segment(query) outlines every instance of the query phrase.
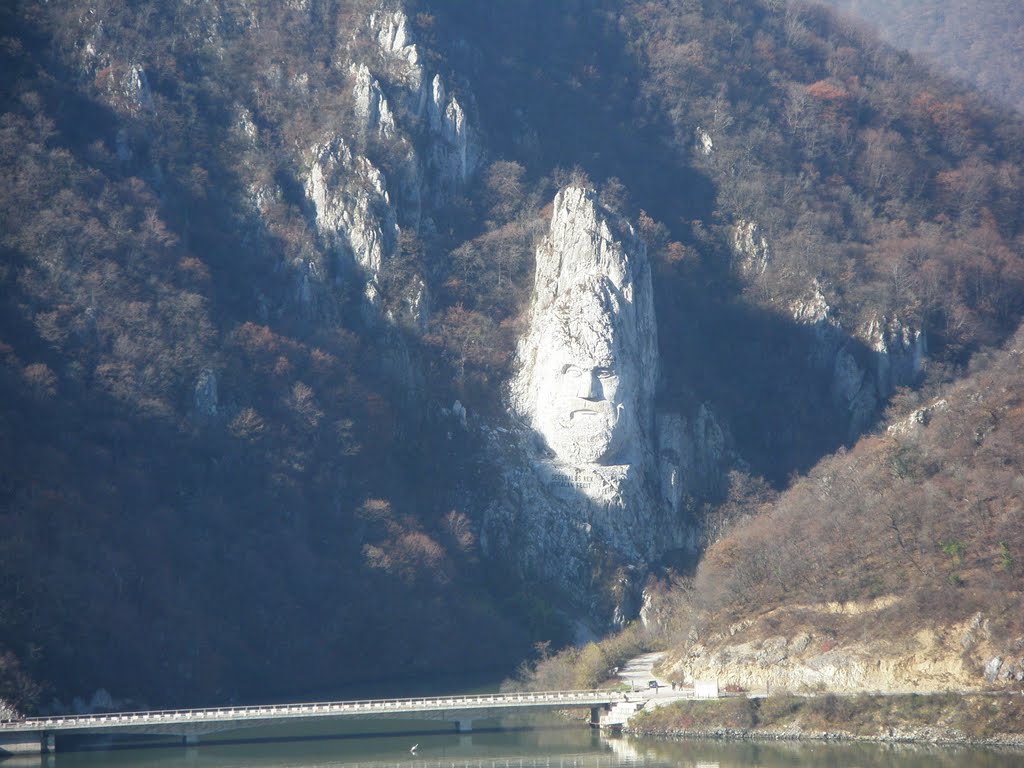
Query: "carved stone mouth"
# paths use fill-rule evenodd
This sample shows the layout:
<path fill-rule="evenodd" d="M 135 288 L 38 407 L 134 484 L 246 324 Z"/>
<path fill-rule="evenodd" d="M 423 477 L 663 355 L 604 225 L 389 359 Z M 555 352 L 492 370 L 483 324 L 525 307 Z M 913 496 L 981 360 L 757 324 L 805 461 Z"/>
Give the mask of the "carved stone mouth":
<path fill-rule="evenodd" d="M 599 412 L 591 409 L 578 409 L 572 411 L 570 414 L 570 420 L 574 420 L 578 418 L 591 418 L 599 416 Z"/>

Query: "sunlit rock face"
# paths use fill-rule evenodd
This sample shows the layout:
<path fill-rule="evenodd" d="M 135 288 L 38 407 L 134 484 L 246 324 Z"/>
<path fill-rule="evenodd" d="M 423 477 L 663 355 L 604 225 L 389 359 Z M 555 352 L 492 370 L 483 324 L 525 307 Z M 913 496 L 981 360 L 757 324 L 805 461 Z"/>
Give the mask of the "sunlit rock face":
<path fill-rule="evenodd" d="M 556 196 L 549 232 L 537 251 L 534 295 L 527 332 L 518 346 L 516 372 L 510 384 L 509 409 L 520 428 L 511 436 L 496 429 L 491 435 L 493 453 L 503 468 L 504 492 L 485 514 L 481 543 L 488 552 L 510 565 L 524 577 L 561 587 L 569 600 L 597 620 L 621 623 L 633 619 L 641 603 L 641 590 L 648 567 L 667 552 L 694 548 L 697 529 L 682 500 L 692 491 L 682 476 L 682 458 L 705 451 L 694 443 L 687 419 L 655 419 L 654 397 L 658 374 L 657 334 L 650 267 L 645 248 L 630 225 L 601 208 L 593 191 L 570 186 Z"/>
<path fill-rule="evenodd" d="M 732 228 L 730 233 L 732 249 L 737 258 L 740 268 L 747 274 L 763 274 L 771 260 L 771 253 L 769 245 L 756 221 L 740 220 Z"/>
<path fill-rule="evenodd" d="M 570 465 L 632 463 L 641 459 L 650 442 L 658 364 L 656 335 L 650 271 L 643 245 L 628 228 L 614 234 L 608 220 L 600 215 L 593 193 L 571 186 L 556 196 L 550 233 L 537 253 L 535 292 L 529 332 L 519 347 L 519 368 L 511 387 L 511 408 L 535 430 L 558 459 Z"/>
<path fill-rule="evenodd" d="M 482 150 L 477 129 L 467 114 L 467 103 L 453 95 L 439 72 L 430 77 L 423 57 L 410 29 L 411 24 L 403 10 L 373 12 L 369 18 L 370 32 L 376 38 L 379 57 L 377 64 L 394 91 L 401 93 L 400 99 L 409 114 L 422 121 L 422 126 L 429 138 L 429 148 L 422 160 L 423 170 L 432 182 L 429 196 L 434 204 L 443 205 L 462 190 L 480 163 Z M 357 80 L 357 101 L 364 104 L 363 88 Z M 380 125 L 389 120 L 394 121 L 391 110 Z M 414 157 L 411 164 L 416 165 L 421 161 Z"/>
<path fill-rule="evenodd" d="M 313 146 L 311 154 L 310 170 L 305 180 L 305 191 L 315 210 L 315 221 L 318 232 L 334 253 L 347 255 L 362 271 L 366 280 L 366 299 L 371 306 L 376 302 L 378 277 L 385 260 L 393 251 L 398 239 L 398 227 L 383 175 L 365 157 L 354 155 L 342 138 L 329 144 Z M 323 279 L 314 273 L 315 279 Z"/>
<path fill-rule="evenodd" d="M 366 64 L 353 64 L 349 67 L 353 80 L 353 91 L 354 111 L 363 133 L 375 133 L 382 139 L 392 139 L 396 132 L 395 120 L 388 101 L 384 95 L 379 80 L 373 78 Z"/>
<path fill-rule="evenodd" d="M 926 367 L 927 345 L 926 335 L 923 330 L 903 323 L 898 317 L 890 318 L 883 317 L 873 319 L 863 335 L 876 355 L 876 379 L 879 392 L 882 397 L 888 397 L 897 387 L 917 383 Z"/>

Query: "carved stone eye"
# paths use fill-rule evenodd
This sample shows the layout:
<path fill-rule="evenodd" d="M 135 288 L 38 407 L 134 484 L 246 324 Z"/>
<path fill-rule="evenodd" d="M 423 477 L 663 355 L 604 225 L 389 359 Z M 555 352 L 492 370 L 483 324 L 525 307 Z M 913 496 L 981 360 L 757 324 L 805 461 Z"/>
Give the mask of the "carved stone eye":
<path fill-rule="evenodd" d="M 616 376 L 615 372 L 613 369 L 605 367 L 597 367 L 594 371 L 600 379 L 605 380 L 613 378 Z"/>
<path fill-rule="evenodd" d="M 579 378 L 583 373 L 582 369 L 572 364 L 568 364 L 563 367 L 562 371 L 563 375 L 574 378 Z"/>

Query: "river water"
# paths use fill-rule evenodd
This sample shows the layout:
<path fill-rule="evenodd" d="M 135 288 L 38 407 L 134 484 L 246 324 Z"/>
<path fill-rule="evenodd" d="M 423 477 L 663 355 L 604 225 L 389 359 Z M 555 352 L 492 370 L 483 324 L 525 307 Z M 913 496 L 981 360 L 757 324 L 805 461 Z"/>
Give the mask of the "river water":
<path fill-rule="evenodd" d="M 247 730 L 207 736 L 198 747 L 162 744 L 63 744 L 65 751 L 39 758 L 18 758 L 0 763 L 0 768 L 137 768 L 685 768 L 737 768 L 751 766 L 798 768 L 805 766 L 876 768 L 1019 768 L 1024 765 L 1024 751 L 906 746 L 693 740 L 673 741 L 602 736 L 583 723 L 569 723 L 552 717 L 543 720 L 515 719 L 475 722 L 473 733 L 455 734 L 450 724 L 410 721 L 342 721 Z"/>

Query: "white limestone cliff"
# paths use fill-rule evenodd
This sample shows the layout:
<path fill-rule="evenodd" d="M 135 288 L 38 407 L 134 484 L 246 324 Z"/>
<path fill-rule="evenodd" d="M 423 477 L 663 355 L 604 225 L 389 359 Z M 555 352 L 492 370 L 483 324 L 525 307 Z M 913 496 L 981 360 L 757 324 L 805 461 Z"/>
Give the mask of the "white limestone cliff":
<path fill-rule="evenodd" d="M 725 492 L 728 471 L 736 462 L 729 435 L 706 404 L 701 404 L 690 417 L 674 412 L 663 412 L 656 415 L 657 444 L 661 493 L 664 501 L 680 518 L 696 505 L 696 500 L 720 497 Z"/>
<path fill-rule="evenodd" d="M 633 617 L 641 604 L 640 591 L 645 567 L 665 552 L 692 544 L 694 527 L 664 495 L 658 473 L 672 470 L 658 459 L 655 429 L 654 395 L 658 374 L 657 336 L 650 268 L 645 247 L 629 225 L 600 208 L 595 192 L 570 186 L 556 195 L 549 232 L 537 249 L 534 291 L 527 332 L 518 346 L 516 369 L 509 391 L 510 412 L 521 426 L 512 445 L 500 432 L 491 435 L 496 459 L 505 465 L 503 497 L 487 511 L 481 542 L 490 553 L 508 560 L 522 575 L 573 588 L 577 602 L 600 600 L 596 593 L 603 589 L 613 603 L 593 612 L 624 621 Z M 595 584 L 595 573 L 617 563 L 616 578 Z"/>
<path fill-rule="evenodd" d="M 136 63 L 127 64 L 115 61 L 94 75 L 95 81 L 99 88 L 101 97 L 116 113 L 135 118 L 155 115 L 156 111 L 155 104 L 147 76 L 143 67 Z"/>
<path fill-rule="evenodd" d="M 926 362 L 927 346 L 925 334 L 922 330 L 904 323 L 898 318 L 876 317 L 865 327 L 851 334 L 844 330 L 825 296 L 823 288 L 815 279 L 806 295 L 791 304 L 791 315 L 797 323 L 812 328 L 813 342 L 808 353 L 813 366 L 829 373 L 831 379 L 830 390 L 834 406 L 847 422 L 846 437 L 852 441 L 869 426 L 877 414 L 879 407 L 897 387 L 913 384 L 922 375 Z"/>
<path fill-rule="evenodd" d="M 883 397 L 887 397 L 899 386 L 912 383 L 918 379 L 924 371 L 927 352 L 927 343 L 924 330 L 905 324 L 897 317 L 889 318 L 884 316 L 873 319 L 863 335 L 876 355 L 876 378 L 879 394 Z"/>
<path fill-rule="evenodd" d="M 369 17 L 370 34 L 377 40 L 380 68 L 395 90 L 403 93 L 402 103 L 413 118 L 422 120 L 430 140 L 430 148 L 423 162 L 433 182 L 432 195 L 434 204 L 441 204 L 464 187 L 480 163 L 482 151 L 478 133 L 469 117 L 465 103 L 449 92 L 441 75 L 437 72 L 431 77 L 423 63 L 423 59 L 413 38 L 408 18 L 402 10 L 376 12 Z"/>
<path fill-rule="evenodd" d="M 832 370 L 831 393 L 833 403 L 837 410 L 847 418 L 846 440 L 854 441 L 871 422 L 877 411 L 880 402 L 877 388 L 869 370 L 862 366 L 848 347 L 844 346 L 836 351 Z"/>
<path fill-rule="evenodd" d="M 791 305 L 791 313 L 794 320 L 798 323 L 811 326 L 823 333 L 829 332 L 834 328 L 838 327 L 838 323 L 818 281 L 814 279 L 806 295 L 795 301 Z"/>
<path fill-rule="evenodd" d="M 234 110 L 235 114 L 233 127 L 236 133 L 249 148 L 256 148 L 258 141 L 259 133 L 254 121 L 252 112 L 248 108 L 241 104 L 235 104 Z"/>
<path fill-rule="evenodd" d="M 407 15 L 401 10 L 374 12 L 369 19 L 370 28 L 375 34 L 380 54 L 385 63 L 389 65 L 394 76 L 403 82 L 416 101 L 412 102 L 413 110 L 416 114 L 421 114 L 425 105 L 424 72 L 419 51 L 412 39 Z"/>
<path fill-rule="evenodd" d="M 695 148 L 705 156 L 711 155 L 714 150 L 714 143 L 712 137 L 709 132 L 699 126 L 695 133 Z"/>
<path fill-rule="evenodd" d="M 556 196 L 550 230 L 537 252 L 534 299 L 530 315 L 530 331 L 519 346 L 517 373 L 511 384 L 510 402 L 515 413 L 537 431 L 557 457 L 572 464 L 616 464 L 636 460 L 641 446 L 650 446 L 653 432 L 653 395 L 658 373 L 657 340 L 650 271 L 645 248 L 631 229 L 613 233 L 608 219 L 599 211 L 595 193 L 571 186 Z"/>
<path fill-rule="evenodd" d="M 120 81 L 123 94 L 133 114 L 144 112 L 153 113 L 155 109 L 149 82 L 144 69 L 139 64 L 131 64 Z"/>
<path fill-rule="evenodd" d="M 430 164 L 439 181 L 439 191 L 444 198 L 465 185 L 478 164 L 480 152 L 478 140 L 462 105 L 454 95 L 448 96 L 441 75 L 436 75 L 432 81 L 431 96 L 428 106 L 429 125 L 435 140 L 432 146 Z"/>
<path fill-rule="evenodd" d="M 396 131 L 395 118 L 379 81 L 371 75 L 369 68 L 364 64 L 351 63 L 350 69 L 353 79 L 353 88 L 354 110 L 364 132 L 373 133 L 382 138 L 387 139 L 394 138 Z"/>
<path fill-rule="evenodd" d="M 809 327 L 813 335 L 808 355 L 812 365 L 823 372 L 829 379 L 830 394 L 834 408 L 845 423 L 846 438 L 852 440 L 869 424 L 878 407 L 878 397 L 872 376 L 859 363 L 852 351 L 841 326 L 818 281 L 814 279 L 807 294 L 791 304 L 791 315 L 798 324 Z"/>
<path fill-rule="evenodd" d="M 351 259 L 360 267 L 366 280 L 366 297 L 371 305 L 376 301 L 378 278 L 384 262 L 393 252 L 398 238 L 398 226 L 383 174 L 365 157 L 354 155 L 342 138 L 326 144 L 314 146 L 310 151 L 311 163 L 305 182 L 305 192 L 315 208 L 315 222 L 317 230 L 324 242 L 339 260 Z"/>
<path fill-rule="evenodd" d="M 74 62 L 82 76 L 96 83 L 102 96 L 115 111 L 121 111 L 135 117 L 156 112 L 147 75 L 141 63 L 126 58 L 113 41 L 109 40 L 105 30 L 103 15 L 93 8 L 83 12 L 78 21 L 84 32 L 75 48 Z"/>

